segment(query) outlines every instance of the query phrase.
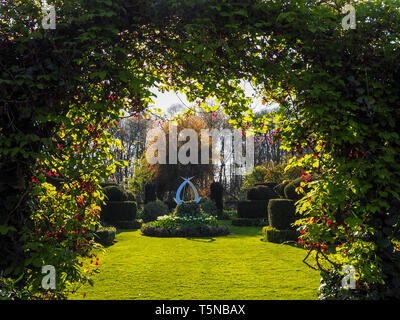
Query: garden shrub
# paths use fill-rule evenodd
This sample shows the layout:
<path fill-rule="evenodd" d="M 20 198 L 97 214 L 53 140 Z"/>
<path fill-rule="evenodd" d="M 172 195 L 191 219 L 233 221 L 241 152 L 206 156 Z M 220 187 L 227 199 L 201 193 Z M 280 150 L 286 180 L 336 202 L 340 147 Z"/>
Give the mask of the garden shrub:
<path fill-rule="evenodd" d="M 230 220 L 236 218 L 237 218 L 237 209 L 224 209 L 222 213 L 218 218 L 221 220 Z"/>
<path fill-rule="evenodd" d="M 248 190 L 247 195 L 247 199 L 250 200 L 268 200 L 272 198 L 276 198 L 276 194 L 268 186 L 262 185 L 258 185 L 260 186 L 257 186 Z"/>
<path fill-rule="evenodd" d="M 102 227 L 93 233 L 94 237 L 94 241 L 103 245 L 104 246 L 108 246 L 112 244 L 115 238 L 116 234 L 116 228 L 114 227 Z"/>
<path fill-rule="evenodd" d="M 295 221 L 295 213 L 296 209 L 293 200 L 283 199 L 270 199 L 268 206 L 268 220 L 270 226 L 279 230 L 285 230 L 294 228 L 290 225 Z"/>
<path fill-rule="evenodd" d="M 119 185 L 115 182 L 111 181 L 106 181 L 98 184 L 103 188 L 110 186 L 117 186 Z"/>
<path fill-rule="evenodd" d="M 213 236 L 226 235 L 230 233 L 229 227 L 225 225 L 218 225 L 216 217 L 204 215 L 194 216 L 184 215 L 186 216 L 170 215 L 167 215 L 157 218 L 157 220 L 151 222 L 141 227 L 142 234 L 150 236 L 166 237 L 205 236 Z"/>
<path fill-rule="evenodd" d="M 128 196 L 126 192 L 125 192 L 123 188 L 117 185 L 109 185 L 105 187 L 104 186 L 103 190 L 105 194 L 106 198 L 106 202 L 111 201 L 126 201 L 128 200 Z"/>
<path fill-rule="evenodd" d="M 116 221 L 112 223 L 114 227 L 115 227 L 118 229 L 137 229 L 141 228 L 142 224 L 143 223 L 139 220 L 135 219 L 136 220 L 124 220 Z"/>
<path fill-rule="evenodd" d="M 159 200 L 156 200 L 145 204 L 142 216 L 141 218 L 142 218 L 144 222 L 147 222 L 155 220 L 160 216 L 164 216 L 168 213 L 168 209 L 167 205 L 163 202 Z"/>
<path fill-rule="evenodd" d="M 137 209 L 136 202 L 130 201 L 109 201 L 106 205 L 102 207 L 101 214 L 101 220 L 109 224 L 112 224 L 117 221 L 133 221 L 136 217 Z"/>
<path fill-rule="evenodd" d="M 203 216 L 197 217 L 189 216 L 185 217 L 181 217 L 174 215 L 168 215 L 170 216 L 159 217 L 157 220 L 143 226 L 141 229 L 142 234 L 147 236 L 166 237 L 211 236 L 219 236 L 226 235 L 230 233 L 229 227 L 225 225 L 217 225 L 217 221 L 216 218 L 211 216 L 207 217 Z"/>
<path fill-rule="evenodd" d="M 223 185 L 219 182 L 212 182 L 210 186 L 210 199 L 212 199 L 215 203 L 216 206 L 219 211 L 219 213 L 222 213 L 223 209 Z"/>
<path fill-rule="evenodd" d="M 276 243 L 281 243 L 289 241 L 295 241 L 297 242 L 299 234 L 299 232 L 295 230 L 279 230 L 274 228 L 270 226 L 265 226 L 262 231 L 264 240 L 265 241 Z"/>
<path fill-rule="evenodd" d="M 201 215 L 200 205 L 194 201 L 190 201 L 188 202 L 184 202 L 179 205 L 177 205 L 174 211 L 174 215 L 181 216 L 192 216 L 196 217 Z"/>
<path fill-rule="evenodd" d="M 241 200 L 243 201 L 238 201 L 237 208 L 237 214 L 238 218 L 267 218 L 267 208 L 268 200 Z"/>
<path fill-rule="evenodd" d="M 177 204 L 174 199 L 169 199 L 163 202 L 167 205 L 169 211 L 172 212 L 175 208 Z"/>
<path fill-rule="evenodd" d="M 126 191 L 127 199 L 127 201 L 135 201 L 135 197 L 133 193 L 130 191 Z"/>
<path fill-rule="evenodd" d="M 285 188 L 288 184 L 288 182 L 283 182 L 279 184 L 274 187 L 274 191 L 278 194 L 280 198 L 285 198 L 284 188 L 285 190 Z"/>
<path fill-rule="evenodd" d="M 299 200 L 303 197 L 303 195 L 296 192 L 296 188 L 299 187 L 301 182 L 303 181 L 301 177 L 299 178 L 298 178 L 289 183 L 284 189 L 285 198 L 288 199 L 295 201 L 295 202 Z"/>
<path fill-rule="evenodd" d="M 268 225 L 268 220 L 266 219 L 257 219 L 241 218 L 237 218 L 232 220 L 232 225 L 237 226 L 264 226 Z"/>
<path fill-rule="evenodd" d="M 147 204 L 147 203 L 156 201 L 156 185 L 153 183 L 150 182 L 145 184 L 144 193 L 144 203 Z"/>
<path fill-rule="evenodd" d="M 205 199 L 200 202 L 200 206 L 203 214 L 206 214 L 214 216 L 218 216 L 219 211 L 214 201 L 210 199 Z"/>

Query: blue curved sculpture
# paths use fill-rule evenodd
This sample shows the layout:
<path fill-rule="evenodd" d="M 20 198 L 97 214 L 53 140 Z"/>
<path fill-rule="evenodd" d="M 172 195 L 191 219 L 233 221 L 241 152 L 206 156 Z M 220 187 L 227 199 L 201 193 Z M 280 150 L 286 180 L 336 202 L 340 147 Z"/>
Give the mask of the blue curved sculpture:
<path fill-rule="evenodd" d="M 186 178 L 181 177 L 184 181 L 179 187 L 176 194 L 176 198 L 174 198 L 175 202 L 179 205 L 182 204 L 182 200 L 180 199 L 180 195 L 185 185 L 188 183 L 194 192 L 195 198 L 195 202 L 198 203 L 201 199 L 201 197 L 199 197 L 198 192 L 196 188 L 192 182 L 190 180 L 194 177 Z"/>

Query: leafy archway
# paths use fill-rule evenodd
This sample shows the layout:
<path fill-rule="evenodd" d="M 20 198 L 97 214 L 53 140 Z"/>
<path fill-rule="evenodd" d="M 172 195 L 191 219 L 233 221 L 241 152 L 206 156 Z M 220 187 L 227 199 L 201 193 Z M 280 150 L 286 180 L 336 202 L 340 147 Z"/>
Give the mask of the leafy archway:
<path fill-rule="evenodd" d="M 205 98 L 213 96 L 238 127 L 263 130 L 270 119 L 254 117 L 239 82 L 244 78 L 260 89 L 265 101 L 277 101 L 281 107 L 275 119 L 283 146 L 295 155 L 293 162 L 309 168 L 305 174 L 314 176 L 313 190 L 299 203 L 299 211 L 308 216 L 301 223 L 302 239 L 314 254 L 326 285 L 325 297 L 345 297 L 336 289 L 341 265 L 350 264 L 356 268 L 359 288 L 351 293 L 358 297 L 399 297 L 400 291 L 398 238 L 399 162 L 398 90 L 399 70 L 399 6 L 396 1 L 356 2 L 357 25 L 355 30 L 343 30 L 341 23 L 345 1 L 253 1 L 150 0 L 132 1 L 88 0 L 47 2 L 57 7 L 56 30 L 43 30 L 34 20 L 41 21 L 42 15 L 39 4 L 16 1 L 0 7 L 1 19 L 0 63 L 2 67 L 0 93 L 1 123 L 0 140 L 2 180 L 0 187 L 1 233 L 0 268 L 8 278 L 20 281 L 9 284 L 28 297 L 45 295 L 40 286 L 40 266 L 47 264 L 60 265 L 59 279 L 60 287 L 54 296 L 63 296 L 69 282 L 81 282 L 87 279 L 77 264 L 80 256 L 90 254 L 91 243 L 85 233 L 94 227 L 102 196 L 98 182 L 116 169 L 112 154 L 113 143 L 106 129 L 116 124 L 121 110 L 133 114 L 148 108 L 151 94 L 148 88 L 158 83 L 166 89 L 182 89 L 192 101 L 205 108 Z M 305 148 L 314 150 L 314 154 L 302 154 Z"/>

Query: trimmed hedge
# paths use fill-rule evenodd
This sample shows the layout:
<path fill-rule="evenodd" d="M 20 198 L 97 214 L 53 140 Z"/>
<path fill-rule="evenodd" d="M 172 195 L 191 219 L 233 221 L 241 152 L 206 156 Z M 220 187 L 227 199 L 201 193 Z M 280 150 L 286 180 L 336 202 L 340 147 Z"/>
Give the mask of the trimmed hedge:
<path fill-rule="evenodd" d="M 132 192 L 128 191 L 126 192 L 127 196 L 127 201 L 134 201 L 136 200 L 134 194 Z"/>
<path fill-rule="evenodd" d="M 127 221 L 121 220 L 123 221 L 117 221 L 113 222 L 113 226 L 117 228 L 118 229 L 140 229 L 143 223 L 137 220 L 125 220 Z"/>
<path fill-rule="evenodd" d="M 159 216 L 162 216 L 168 214 L 168 206 L 160 200 L 156 200 L 145 204 L 142 216 L 143 221 L 146 222 L 152 221 L 156 220 Z"/>
<path fill-rule="evenodd" d="M 104 181 L 106 182 L 99 183 L 99 184 L 102 188 L 110 186 L 117 186 L 119 185 L 115 182 L 111 181 Z"/>
<path fill-rule="evenodd" d="M 146 236 L 165 237 L 200 237 L 221 236 L 228 235 L 230 232 L 229 227 L 225 225 L 213 226 L 204 225 L 199 227 L 181 226 L 175 229 L 160 228 L 149 225 L 144 225 L 141 229 L 142 234 Z"/>
<path fill-rule="evenodd" d="M 267 208 L 268 200 L 242 200 L 237 202 L 237 214 L 238 218 L 266 218 L 268 217 L 267 212 Z"/>
<path fill-rule="evenodd" d="M 112 244 L 115 238 L 116 232 L 116 228 L 114 227 L 102 227 L 93 233 L 94 237 L 94 241 L 103 245 L 104 246 L 108 246 Z"/>
<path fill-rule="evenodd" d="M 236 219 L 232 219 L 232 225 L 237 226 L 264 226 L 268 224 L 267 221 L 267 219 L 254 219 L 242 218 L 238 218 Z"/>
<path fill-rule="evenodd" d="M 301 199 L 303 196 L 302 194 L 298 194 L 295 190 L 298 186 L 299 187 L 301 182 L 303 181 L 301 177 L 299 178 L 298 178 L 289 183 L 284 189 L 284 194 L 286 199 L 289 199 L 295 201 L 295 202 Z"/>
<path fill-rule="evenodd" d="M 269 225 L 274 228 L 280 230 L 285 230 L 292 229 L 291 225 L 295 220 L 295 213 L 296 209 L 293 200 L 283 199 L 270 199 L 268 206 L 268 217 Z"/>
<path fill-rule="evenodd" d="M 200 216 L 201 214 L 200 205 L 194 201 L 190 201 L 188 202 L 184 202 L 176 207 L 174 211 L 174 215 L 181 216 Z"/>
<path fill-rule="evenodd" d="M 279 184 L 274 187 L 274 191 L 277 193 L 280 198 L 285 198 L 284 188 L 285 190 L 285 188 L 288 184 L 288 182 L 283 182 Z"/>
<path fill-rule="evenodd" d="M 260 185 L 248 190 L 247 195 L 247 199 L 250 200 L 268 200 L 272 198 L 275 198 L 276 196 L 275 192 L 268 187 L 269 186 L 262 185 Z"/>
<path fill-rule="evenodd" d="M 101 220 L 109 224 L 113 225 L 114 222 L 119 221 L 133 221 L 136 217 L 137 209 L 136 202 L 130 201 L 108 201 L 106 205 L 102 207 L 101 214 Z"/>
<path fill-rule="evenodd" d="M 116 185 L 111 185 L 104 187 L 103 190 L 106 196 L 106 202 L 111 201 L 126 201 L 128 200 L 128 196 L 126 192 L 120 187 Z"/>
<path fill-rule="evenodd" d="M 263 228 L 263 240 L 266 241 L 280 244 L 289 241 L 293 241 L 297 242 L 300 234 L 298 231 L 294 230 L 278 230 L 269 226 Z"/>
<path fill-rule="evenodd" d="M 219 212 L 219 211 L 214 201 L 210 199 L 205 199 L 200 201 L 200 206 L 203 213 L 206 214 L 214 216 L 216 216 L 220 215 Z"/>

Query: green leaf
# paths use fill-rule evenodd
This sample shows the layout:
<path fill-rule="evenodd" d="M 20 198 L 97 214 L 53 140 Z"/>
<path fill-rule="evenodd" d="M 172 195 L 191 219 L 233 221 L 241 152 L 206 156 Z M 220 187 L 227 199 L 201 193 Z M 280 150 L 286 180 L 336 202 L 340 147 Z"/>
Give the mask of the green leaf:
<path fill-rule="evenodd" d="M 16 231 L 15 227 L 7 225 L 0 225 L 0 233 L 1 235 L 5 235 L 10 231 Z"/>

